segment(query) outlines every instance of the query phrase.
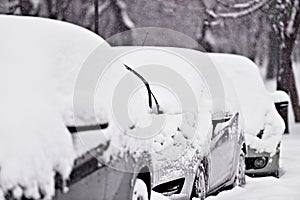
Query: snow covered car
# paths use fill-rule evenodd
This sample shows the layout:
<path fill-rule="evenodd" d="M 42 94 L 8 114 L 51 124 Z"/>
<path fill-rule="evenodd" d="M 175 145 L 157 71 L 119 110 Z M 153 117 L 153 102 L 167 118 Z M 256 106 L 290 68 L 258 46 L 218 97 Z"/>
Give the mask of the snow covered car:
<path fill-rule="evenodd" d="M 211 95 L 213 89 L 219 90 L 219 88 L 209 88 L 208 84 L 213 87 L 225 83 L 218 79 L 218 72 L 214 70 L 212 61 L 215 57 L 195 50 L 166 47 L 138 47 L 134 46 L 128 47 L 121 46 L 113 48 L 120 61 L 145 82 L 148 87 L 148 94 L 143 86 L 140 95 L 133 95 L 133 105 L 139 114 L 138 119 L 147 119 L 150 115 L 153 119 L 164 118 L 166 125 L 159 133 L 153 136 L 153 146 L 151 154 L 153 167 L 153 186 L 152 190 L 174 199 L 191 199 L 196 196 L 202 199 L 226 186 L 235 185 L 243 186 L 245 182 L 245 161 L 246 147 L 243 133 L 240 129 L 240 119 L 237 106 L 227 99 L 233 98 L 230 88 L 226 86 L 225 93 L 222 85 L 220 99 Z M 179 104 L 171 91 L 175 91 L 177 95 L 183 98 Z M 219 106 L 215 105 L 214 98 L 220 100 L 225 105 Z M 189 88 L 193 91 L 195 96 L 185 93 Z M 153 100 L 153 106 L 148 105 L 149 99 Z M 193 98 L 194 96 L 197 106 L 193 107 Z M 149 108 L 155 111 L 146 113 Z M 132 132 L 137 126 L 133 125 Z M 186 105 L 184 98 L 188 99 Z M 178 73 L 183 79 L 178 78 Z M 201 71 L 200 75 L 197 70 Z M 198 68 L 191 67 L 193 65 Z M 141 113 L 146 110 L 144 114 Z"/>
<path fill-rule="evenodd" d="M 220 57 L 215 62 L 219 69 L 220 73 L 228 76 L 231 81 L 233 86 L 232 89 L 235 90 L 240 104 L 240 113 L 242 118 L 243 130 L 245 133 L 247 146 L 246 165 L 246 173 L 250 175 L 272 175 L 279 176 L 279 166 L 280 144 L 281 138 L 284 132 L 285 124 L 277 110 L 275 104 L 283 106 L 288 102 L 288 95 L 281 91 L 277 91 L 273 93 L 268 92 L 265 87 L 257 67 L 253 62 L 246 58 L 241 56 L 216 54 L 215 57 Z M 216 63 L 221 59 L 223 63 Z"/>
<path fill-rule="evenodd" d="M 276 148 L 276 152 L 275 155 L 272 155 L 268 152 L 259 152 L 254 148 L 248 147 L 247 155 L 246 160 L 246 172 L 247 174 L 252 176 L 257 175 L 272 175 L 278 178 L 279 178 L 280 174 L 280 140 Z M 285 92 L 281 91 L 276 91 L 271 94 L 273 98 L 276 109 L 279 113 L 280 115 L 280 110 L 285 109 L 287 109 L 289 101 L 289 97 L 288 96 Z M 265 130 L 261 130 L 257 136 L 258 138 L 262 139 Z"/>
<path fill-rule="evenodd" d="M 112 138 L 118 135 L 112 132 L 113 122 L 102 116 L 102 123 L 96 123 L 90 118 L 89 105 L 82 104 L 82 114 L 77 115 L 80 119 L 73 121 L 73 89 L 76 82 L 76 78 L 84 62 L 95 48 L 100 45 L 109 45 L 99 36 L 83 28 L 68 23 L 47 19 L 28 17 L 4 16 L 0 15 L 1 32 L 0 45 L 0 90 L 3 95 L 0 104 L 1 111 L 0 140 L 0 199 L 76 199 L 80 200 L 85 199 L 111 200 L 116 199 L 150 199 L 151 189 L 151 165 L 148 152 L 140 152 L 130 151 L 122 145 L 128 141 Z M 120 142 L 118 147 L 113 141 Z"/>

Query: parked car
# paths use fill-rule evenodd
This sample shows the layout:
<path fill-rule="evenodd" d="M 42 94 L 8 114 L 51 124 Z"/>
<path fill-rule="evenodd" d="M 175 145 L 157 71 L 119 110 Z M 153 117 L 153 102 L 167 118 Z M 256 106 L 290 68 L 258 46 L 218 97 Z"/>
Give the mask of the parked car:
<path fill-rule="evenodd" d="M 128 199 L 136 200 L 140 199 L 149 200 L 151 196 L 152 170 L 151 160 L 149 154 L 143 151 L 138 153 L 129 149 L 124 149 L 122 145 L 126 144 L 126 140 L 120 142 L 119 149 L 110 150 L 114 145 L 112 139 L 104 135 L 103 131 L 108 131 L 107 135 L 113 135 L 115 132 L 109 132 L 113 123 L 106 118 L 99 124 L 86 118 L 86 112 L 91 105 L 82 104 L 84 115 L 76 115 L 86 120 L 82 125 L 67 117 L 73 116 L 73 90 L 77 77 L 82 65 L 92 51 L 99 45 L 109 46 L 101 37 L 81 27 L 60 21 L 39 18 L 8 16 L 0 16 L 0 21 L 3 28 L 0 51 L 2 55 L 0 61 L 2 69 L 13 69 L 14 75 L 19 74 L 23 79 L 12 77 L 20 87 L 10 88 L 10 84 L 4 87 L 5 91 L 12 91 L 19 94 L 14 89 L 29 89 L 21 86 L 26 85 L 26 81 L 31 80 L 34 86 L 39 86 L 44 84 L 54 86 L 53 91 L 42 87 L 43 100 L 53 98 L 56 102 L 61 115 L 59 119 L 64 118 L 65 126 L 73 136 L 77 157 L 69 179 L 66 184 L 58 174 L 55 178 L 55 194 L 54 199 L 91 200 L 121 200 Z M 14 199 L 13 191 L 9 191 L 5 198 Z M 39 124 L 34 124 L 37 130 L 43 130 L 54 127 L 44 127 L 38 128 Z M 21 158 L 23 149 L 19 151 L 14 149 Z M 38 198 L 36 192 L 34 197 L 26 194 L 27 198 Z M 22 129 L 22 135 L 26 134 L 27 127 Z M 19 196 L 25 193 L 19 188 L 18 194 Z M 53 120 L 43 113 L 47 120 Z M 43 143 L 40 148 L 48 148 Z M 20 163 L 18 167 L 22 168 L 24 163 Z M 30 174 L 22 174 L 23 177 L 30 176 Z M 52 191 L 52 184 L 48 189 Z M 23 117 L 22 120 L 31 120 Z M 39 191 L 41 195 L 43 198 L 43 192 Z M 56 106 L 52 109 L 56 111 Z M 37 154 L 40 149 L 36 149 Z M 50 149 L 56 151 L 60 149 Z M 34 107 L 33 102 L 30 106 Z M 36 80 L 41 82 L 34 82 Z"/>
<path fill-rule="evenodd" d="M 246 174 L 253 176 L 256 175 L 273 175 L 278 178 L 280 167 L 279 163 L 280 159 L 280 141 L 285 129 L 285 124 L 278 111 L 283 109 L 287 112 L 288 98 L 287 94 L 281 91 L 276 91 L 273 93 L 268 92 L 265 87 L 257 66 L 250 60 L 241 56 L 228 55 L 227 57 L 220 54 L 216 54 L 214 56 L 220 58 L 216 60 L 216 66 L 218 66 L 221 73 L 229 77 L 237 94 L 238 99 L 240 103 L 240 112 L 243 122 L 243 130 L 245 133 L 247 146 L 246 165 Z M 223 63 L 218 63 L 221 59 Z"/>
<path fill-rule="evenodd" d="M 245 164 L 246 146 L 243 133 L 240 128 L 240 118 L 237 107 L 232 103 L 228 103 L 231 98 L 231 90 L 226 86 L 225 94 L 221 95 L 212 89 L 221 89 L 212 87 L 219 85 L 224 94 L 223 83 L 211 61 L 215 57 L 194 50 L 166 47 L 125 47 L 113 47 L 115 54 L 119 55 L 118 60 L 128 69 L 143 80 L 149 86 L 148 93 L 144 93 L 144 99 L 139 102 L 147 102 L 154 97 L 153 104 L 154 110 L 151 114 L 153 118 L 163 117 L 169 125 L 154 137 L 154 146 L 157 150 L 151 153 L 153 168 L 153 185 L 152 190 L 168 196 L 172 199 L 181 198 L 191 199 L 196 196 L 202 199 L 226 186 L 235 185 L 243 186 L 246 182 L 245 177 Z M 176 107 L 176 98 L 171 94 L 170 90 L 174 90 L 178 96 L 190 88 L 194 91 L 195 98 L 198 106 L 191 106 L 193 96 L 186 96 L 189 100 L 187 105 L 180 101 L 182 108 Z M 147 103 L 134 104 L 139 112 L 143 110 L 152 109 Z M 180 82 L 176 81 L 178 73 L 185 81 Z M 216 99 L 220 100 L 224 105 L 217 107 Z M 153 81 L 169 86 L 169 90 Z M 221 96 L 211 97 L 211 92 Z M 182 119 L 176 121 L 176 117 Z M 199 68 L 190 67 L 195 65 Z M 186 82 L 189 86 L 185 87 Z"/>
<path fill-rule="evenodd" d="M 281 146 L 280 140 L 278 144 L 277 143 L 276 151 L 275 155 L 272 155 L 268 152 L 259 152 L 254 148 L 248 147 L 247 155 L 246 160 L 246 173 L 251 176 L 255 176 L 256 175 L 261 176 L 268 175 L 272 175 L 278 178 L 280 177 L 280 144 Z M 281 116 L 283 115 L 287 118 L 287 111 L 289 102 L 289 98 L 287 94 L 285 92 L 281 91 L 275 91 L 270 95 L 274 98 L 274 102 L 276 109 Z M 258 138 L 262 139 L 265 130 L 261 130 L 257 135 Z M 286 124 L 285 122 L 286 127 L 288 126 L 287 122 Z"/>

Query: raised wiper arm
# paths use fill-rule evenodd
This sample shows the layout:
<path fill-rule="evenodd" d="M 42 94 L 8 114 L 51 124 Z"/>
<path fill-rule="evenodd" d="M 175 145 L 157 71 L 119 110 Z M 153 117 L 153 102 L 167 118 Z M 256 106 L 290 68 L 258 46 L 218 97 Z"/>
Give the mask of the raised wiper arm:
<path fill-rule="evenodd" d="M 139 79 L 141 79 L 144 84 L 146 87 L 148 94 L 148 103 L 151 110 L 152 108 L 152 98 L 151 98 L 152 96 L 154 100 L 156 105 L 157 112 L 158 114 L 162 114 L 163 113 L 160 109 L 159 103 L 158 102 L 156 98 L 152 92 L 149 84 L 147 80 L 141 75 L 131 68 L 125 64 L 123 64 L 127 70 L 131 72 L 136 75 Z"/>

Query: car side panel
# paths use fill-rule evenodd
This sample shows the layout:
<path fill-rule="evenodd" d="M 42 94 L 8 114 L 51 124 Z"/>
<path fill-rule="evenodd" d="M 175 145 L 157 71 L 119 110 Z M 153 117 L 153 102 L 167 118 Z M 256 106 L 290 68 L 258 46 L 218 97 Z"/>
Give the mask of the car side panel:
<path fill-rule="evenodd" d="M 134 179 L 136 178 L 139 168 L 135 169 L 135 165 L 133 160 L 129 157 L 127 162 L 122 162 L 116 163 L 113 167 L 109 167 L 106 172 L 106 179 L 105 192 L 106 190 L 105 196 L 105 200 L 119 200 L 130 199 L 132 194 Z"/>
<path fill-rule="evenodd" d="M 102 168 L 101 168 L 95 172 L 87 176 L 75 183 L 70 186 L 69 187 L 69 191 L 66 193 L 62 193 L 61 190 L 57 190 L 54 200 L 104 200 L 105 198 L 106 173 L 107 169 L 104 167 Z"/>
<path fill-rule="evenodd" d="M 229 140 L 230 146 L 230 150 L 228 155 L 230 155 L 229 167 L 227 176 L 227 180 L 229 181 L 233 179 L 236 173 L 238 162 L 240 154 L 240 151 L 242 147 L 242 143 L 243 139 L 242 138 L 242 134 L 239 129 L 238 125 L 239 119 L 239 114 L 236 114 L 233 118 L 229 128 L 230 130 L 230 136 Z"/>
<path fill-rule="evenodd" d="M 213 188 L 217 187 L 225 181 L 226 177 L 226 171 L 228 167 L 228 157 L 227 153 L 230 149 L 229 143 L 228 140 L 229 136 L 228 131 L 224 131 L 224 129 L 222 129 L 218 135 L 212 139 L 211 148 L 211 163 L 209 179 L 209 187 L 213 189 Z"/>
<path fill-rule="evenodd" d="M 227 122 L 222 123 L 222 128 L 215 131 L 219 131 L 218 132 L 215 137 L 212 138 L 211 147 L 211 163 L 209 177 L 210 175 L 209 186 L 210 190 L 217 188 L 225 183 L 231 179 L 236 169 L 235 167 L 236 157 L 236 146 L 238 145 L 237 141 L 238 133 L 237 124 L 238 115 L 235 115 Z"/>

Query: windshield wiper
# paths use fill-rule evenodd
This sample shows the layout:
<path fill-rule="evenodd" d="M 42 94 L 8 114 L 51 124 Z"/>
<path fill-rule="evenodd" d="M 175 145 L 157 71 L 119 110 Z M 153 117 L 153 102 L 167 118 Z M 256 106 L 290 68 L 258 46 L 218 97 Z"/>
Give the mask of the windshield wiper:
<path fill-rule="evenodd" d="M 160 106 L 156 98 L 152 92 L 149 84 L 147 80 L 141 75 L 127 65 L 125 64 L 123 64 L 127 70 L 131 72 L 137 76 L 138 78 L 142 80 L 142 81 L 146 87 L 148 94 L 148 103 L 151 110 L 152 110 L 152 96 L 154 100 L 156 105 L 157 113 L 157 114 L 161 114 L 163 113 L 161 109 L 160 111 Z"/>

